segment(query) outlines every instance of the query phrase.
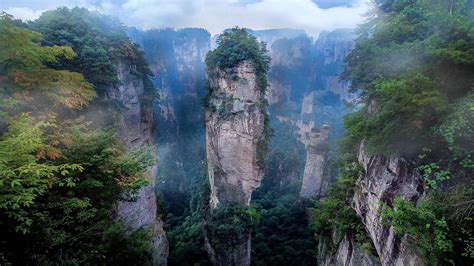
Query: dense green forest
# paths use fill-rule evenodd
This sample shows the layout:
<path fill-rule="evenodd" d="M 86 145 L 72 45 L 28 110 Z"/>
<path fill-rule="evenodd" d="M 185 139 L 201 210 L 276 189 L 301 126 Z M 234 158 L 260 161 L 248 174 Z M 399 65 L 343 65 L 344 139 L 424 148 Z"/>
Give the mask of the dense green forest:
<path fill-rule="evenodd" d="M 148 232 L 142 229 L 127 234 L 123 224 L 114 218 L 113 205 L 118 200 L 134 200 L 137 190 L 148 182 L 145 169 L 154 163 L 154 155 L 146 147 L 127 152 L 122 142 L 115 135 L 115 127 L 112 121 L 105 123 L 93 123 L 90 116 L 92 105 L 108 106 L 113 110 L 113 103 L 103 101 L 100 97 L 104 88 L 116 82 L 115 65 L 122 57 L 136 66 L 136 74 L 146 80 L 148 72 L 142 55 L 126 36 L 119 22 L 81 8 L 61 9 L 46 12 L 36 21 L 25 24 L 2 12 L 0 18 L 0 88 L 1 92 L 0 127 L 0 230 L 2 237 L 0 241 L 0 264 L 142 264 L 148 261 L 149 248 L 146 239 Z"/>
<path fill-rule="evenodd" d="M 473 140 L 474 104 L 473 100 L 474 64 L 474 13 L 471 1 L 432 1 L 374 1 L 375 6 L 367 23 L 361 26 L 355 47 L 346 59 L 348 67 L 342 77 L 352 83 L 352 87 L 359 93 L 362 107 L 359 111 L 346 115 L 344 121 L 347 134 L 342 144 L 346 153 L 345 158 L 350 158 L 357 154 L 359 144 L 362 140 L 369 154 L 382 154 L 388 156 L 401 156 L 413 160 L 423 179 L 426 195 L 419 205 L 396 197 L 391 204 L 384 206 L 381 212 L 385 225 L 394 227 L 395 231 L 401 234 L 407 234 L 415 250 L 423 256 L 428 265 L 454 263 L 458 265 L 472 264 L 474 258 L 472 209 L 473 191 Z M 361 222 L 349 205 L 354 193 L 355 181 L 360 174 L 354 158 L 341 163 L 339 179 L 330 190 L 328 197 L 317 203 L 314 212 L 315 227 L 321 239 L 329 237 L 334 227 L 340 238 L 343 232 L 351 231 L 356 234 L 366 234 L 359 230 Z M 360 243 L 365 244 L 367 237 L 360 237 Z"/>

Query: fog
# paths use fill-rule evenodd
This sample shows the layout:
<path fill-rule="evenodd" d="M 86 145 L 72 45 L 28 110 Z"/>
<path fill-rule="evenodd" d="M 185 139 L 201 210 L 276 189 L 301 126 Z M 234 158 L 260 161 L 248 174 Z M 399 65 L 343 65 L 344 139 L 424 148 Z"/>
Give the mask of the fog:
<path fill-rule="evenodd" d="M 100 12 L 109 15 L 117 17 L 126 25 L 144 29 L 168 27 L 176 28 L 195 27 L 205 28 L 214 35 L 227 28 L 238 26 L 255 29 L 284 28 L 304 29 L 310 35 L 317 37 L 322 30 L 333 30 L 339 28 L 353 28 L 364 21 L 364 15 L 368 9 L 368 5 L 365 0 L 339 0 L 335 1 L 319 0 L 297 0 L 293 1 L 273 0 L 228 0 L 224 1 L 216 0 L 201 0 L 197 1 L 185 0 L 86 0 L 75 1 L 67 0 L 39 1 L 25 1 L 4 0 L 0 1 L 0 9 L 20 19 L 31 20 L 38 18 L 43 11 L 52 9 L 62 6 L 72 7 L 77 6 Z"/>

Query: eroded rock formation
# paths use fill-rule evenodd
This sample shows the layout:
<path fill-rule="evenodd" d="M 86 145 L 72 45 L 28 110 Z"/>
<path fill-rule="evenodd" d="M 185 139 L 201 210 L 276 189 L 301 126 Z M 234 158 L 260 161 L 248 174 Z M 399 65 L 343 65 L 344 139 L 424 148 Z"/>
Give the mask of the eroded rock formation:
<path fill-rule="evenodd" d="M 393 229 L 385 226 L 381 224 L 380 208 L 385 204 L 391 204 L 395 197 L 401 197 L 406 200 L 416 202 L 421 199 L 424 193 L 422 179 L 410 162 L 402 158 L 396 157 L 370 156 L 366 155 L 363 144 L 361 144 L 358 156 L 359 163 L 362 165 L 366 174 L 358 179 L 353 200 L 353 207 L 361 218 L 364 225 L 373 243 L 383 265 L 421 265 L 422 263 L 419 256 L 410 249 L 406 236 L 396 234 Z"/>
<path fill-rule="evenodd" d="M 151 106 L 151 102 L 142 101 L 145 92 L 142 78 L 135 75 L 131 74 L 132 67 L 127 62 L 121 61 L 117 67 L 117 75 L 121 85 L 113 86 L 107 90 L 107 97 L 114 100 L 118 101 L 122 106 L 121 112 L 117 114 L 117 123 L 119 127 L 119 135 L 126 145 L 128 149 L 132 149 L 146 145 L 153 147 L 153 114 Z M 147 228 L 151 230 L 152 236 L 150 240 L 151 242 L 153 262 L 154 265 L 166 265 L 166 260 L 168 252 L 168 243 L 163 228 L 163 223 L 157 216 L 157 204 L 154 186 L 154 182 L 156 175 L 156 165 L 148 169 L 150 183 L 146 186 L 140 189 L 136 201 L 131 202 L 123 201 L 117 203 L 116 210 L 119 219 L 123 221 L 126 226 L 133 230 L 141 228 Z"/>
<path fill-rule="evenodd" d="M 392 227 L 383 226 L 380 213 L 381 209 L 384 204 L 391 204 L 396 197 L 401 197 L 406 200 L 416 202 L 422 199 L 424 195 L 423 182 L 412 163 L 402 158 L 397 157 L 371 156 L 367 155 L 364 149 L 364 145 L 362 142 L 358 154 L 358 161 L 364 169 L 365 173 L 358 178 L 352 202 L 352 207 L 361 219 L 366 231 L 374 246 L 377 253 L 378 259 L 381 265 L 396 265 L 400 266 L 409 265 L 414 266 L 423 264 L 420 256 L 413 251 L 406 236 L 397 234 Z M 346 239 L 338 243 L 333 243 L 337 251 L 336 253 L 330 253 L 326 252 L 320 253 L 320 261 L 325 265 L 334 265 L 334 263 L 329 263 L 345 258 L 343 254 L 346 254 L 351 250 L 347 248 L 347 241 L 356 243 L 353 237 L 346 235 Z M 361 265 L 356 261 L 349 262 L 340 265 Z M 371 258 L 366 257 L 363 261 L 367 261 Z"/>
<path fill-rule="evenodd" d="M 255 71 L 250 61 L 245 61 L 230 69 L 209 69 L 209 80 L 212 90 L 206 112 L 206 144 L 209 178 L 211 191 L 210 196 L 210 204 L 212 209 L 220 205 L 234 202 L 248 205 L 251 199 L 252 192 L 260 185 L 263 175 L 262 162 L 263 158 L 259 158 L 259 142 L 263 136 L 265 128 L 265 111 L 262 106 L 264 94 L 257 84 Z M 224 252 L 219 252 L 208 245 L 209 252 L 215 265 L 250 265 L 250 260 L 250 235 L 241 237 L 242 241 L 231 249 Z"/>
<path fill-rule="evenodd" d="M 328 139 L 329 133 L 329 125 L 323 125 L 319 132 L 313 130 L 309 135 L 309 139 L 307 147 L 307 155 L 303 178 L 302 186 L 300 192 L 300 196 L 306 198 L 318 198 L 324 195 L 325 190 L 327 187 L 329 182 L 328 167 L 328 155 L 329 143 Z"/>
<path fill-rule="evenodd" d="M 220 203 L 237 202 L 243 204 L 249 204 L 253 190 L 259 187 L 264 172 L 258 161 L 257 150 L 259 141 L 264 131 L 264 113 L 259 106 L 259 101 L 263 101 L 263 94 L 256 84 L 256 76 L 251 62 L 244 62 L 231 69 L 222 70 L 218 69 L 210 70 L 215 73 L 217 77 L 210 77 L 210 84 L 215 90 L 210 98 L 211 110 L 206 111 L 206 147 L 208 159 L 208 170 L 211 187 L 211 196 L 210 203 L 213 208 Z"/>

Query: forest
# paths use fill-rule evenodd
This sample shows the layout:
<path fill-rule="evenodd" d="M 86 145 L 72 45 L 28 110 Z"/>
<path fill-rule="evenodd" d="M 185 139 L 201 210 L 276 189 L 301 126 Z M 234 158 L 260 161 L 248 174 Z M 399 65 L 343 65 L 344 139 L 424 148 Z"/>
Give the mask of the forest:
<path fill-rule="evenodd" d="M 370 0 L 362 22 L 350 28 L 326 27 L 316 35 L 303 25 L 298 29 L 268 26 L 249 29 L 244 22 L 218 31 L 191 23 L 188 28 L 178 26 L 143 27 L 129 23 L 130 19 L 87 7 L 66 5 L 42 12 L 32 20 L 20 19 L 1 3 L 0 22 L 0 265 L 385 265 L 469 265 L 474 264 L 474 0 Z M 354 7 L 362 3 L 308 1 L 322 12 Z M 250 20 L 252 3 L 243 2 L 229 7 L 246 6 Z"/>

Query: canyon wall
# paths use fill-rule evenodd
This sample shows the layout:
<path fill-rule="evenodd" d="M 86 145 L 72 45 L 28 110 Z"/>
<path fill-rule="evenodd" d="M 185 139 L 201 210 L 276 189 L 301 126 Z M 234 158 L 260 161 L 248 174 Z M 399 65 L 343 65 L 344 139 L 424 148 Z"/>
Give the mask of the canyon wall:
<path fill-rule="evenodd" d="M 333 265 L 356 266 L 374 266 L 381 265 L 378 258 L 368 254 L 362 250 L 361 246 L 355 241 L 355 237 L 351 233 L 346 233 L 338 243 L 333 237 L 332 242 L 329 246 L 327 243 L 318 243 L 318 253 L 319 257 L 317 265 L 329 266 Z"/>
<path fill-rule="evenodd" d="M 365 174 L 358 179 L 353 200 L 353 207 L 357 213 L 361 218 L 366 230 L 374 245 L 382 265 L 421 265 L 422 263 L 419 256 L 410 249 L 406 236 L 396 234 L 392 228 L 382 225 L 380 211 L 383 204 L 391 204 L 395 197 L 401 197 L 406 200 L 416 202 L 424 196 L 423 181 L 413 164 L 403 158 L 395 157 L 387 158 L 383 156 L 368 156 L 364 150 L 364 146 L 362 142 L 359 149 L 358 158 L 359 162 L 365 170 Z"/>
<path fill-rule="evenodd" d="M 401 197 L 405 200 L 417 202 L 423 198 L 424 194 L 423 182 L 412 163 L 402 158 L 397 157 L 371 156 L 367 155 L 364 149 L 364 145 L 362 142 L 358 154 L 358 161 L 363 168 L 365 173 L 358 178 L 356 185 L 354 194 L 351 205 L 361 219 L 368 236 L 373 244 L 378 258 L 374 261 L 373 256 L 365 255 L 361 256 L 364 265 L 374 265 L 373 263 L 384 265 L 396 265 L 400 266 L 409 265 L 414 266 L 423 264 L 420 256 L 413 251 L 406 236 L 395 233 L 394 228 L 383 225 L 380 213 L 382 207 L 385 203 L 391 205 L 395 197 Z M 346 234 L 345 238 L 340 243 L 331 243 L 337 252 L 320 252 L 319 259 L 323 265 L 334 265 L 333 261 L 345 260 L 345 254 L 350 253 L 354 248 L 346 244 L 351 242 L 357 247 L 357 243 L 354 237 Z M 344 262 L 344 265 L 361 265 L 359 260 Z M 320 243 L 320 250 L 327 250 L 328 246 Z"/>
<path fill-rule="evenodd" d="M 119 130 L 118 134 L 125 143 L 127 148 L 130 150 L 146 145 L 150 145 L 154 151 L 153 131 L 154 125 L 151 101 L 144 100 L 145 89 L 142 77 L 131 74 L 132 67 L 127 61 L 121 61 L 117 66 L 117 75 L 121 85 L 111 86 L 106 93 L 107 98 L 121 103 L 121 111 L 116 116 L 116 120 Z M 116 210 L 118 218 L 129 228 L 133 230 L 143 228 L 148 228 L 151 232 L 151 242 L 153 265 L 166 265 L 166 260 L 168 252 L 168 244 L 166 236 L 163 230 L 163 223 L 157 215 L 157 203 L 155 191 L 155 181 L 157 169 L 155 164 L 148 169 L 149 179 L 149 184 L 139 190 L 136 201 L 121 201 L 117 203 Z"/>
<path fill-rule="evenodd" d="M 208 168 L 208 173 L 210 184 L 210 205 L 212 209 L 222 204 L 237 203 L 246 205 L 250 203 L 252 192 L 260 185 L 263 175 L 262 163 L 258 157 L 259 141 L 263 136 L 265 128 L 265 110 L 259 105 L 264 99 L 264 94 L 257 84 L 255 71 L 250 61 L 245 61 L 230 69 L 222 69 L 216 68 L 208 70 L 210 86 L 212 90 L 206 111 L 206 145 Z M 240 243 L 229 250 L 222 252 L 216 250 L 209 245 L 208 249 L 213 261 L 217 265 L 250 265 L 250 233 L 246 236 L 242 237 Z"/>

